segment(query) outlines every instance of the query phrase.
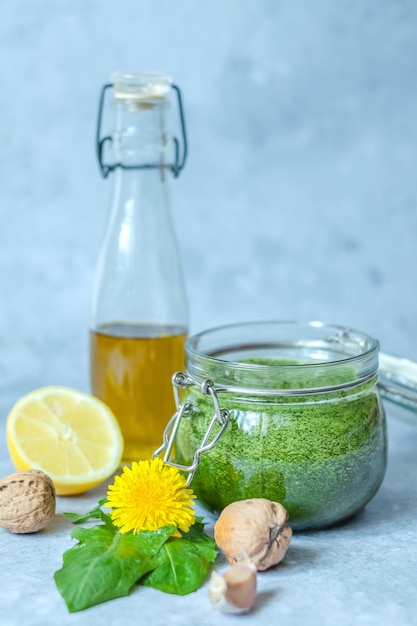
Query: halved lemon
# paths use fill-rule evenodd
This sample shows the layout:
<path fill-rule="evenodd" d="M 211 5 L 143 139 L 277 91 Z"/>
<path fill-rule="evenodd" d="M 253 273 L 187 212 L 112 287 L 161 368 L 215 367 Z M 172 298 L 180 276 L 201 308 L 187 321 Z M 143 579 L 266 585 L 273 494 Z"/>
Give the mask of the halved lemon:
<path fill-rule="evenodd" d="M 70 495 L 82 493 L 100 484 L 115 472 L 120 464 L 123 451 L 123 439 L 119 425 L 113 413 L 102 401 L 91 395 L 67 387 L 49 386 L 32 391 L 17 401 L 8 416 L 6 424 L 8 449 L 12 460 L 17 470 L 38 469 L 49 475 L 53 482 L 58 495 Z"/>

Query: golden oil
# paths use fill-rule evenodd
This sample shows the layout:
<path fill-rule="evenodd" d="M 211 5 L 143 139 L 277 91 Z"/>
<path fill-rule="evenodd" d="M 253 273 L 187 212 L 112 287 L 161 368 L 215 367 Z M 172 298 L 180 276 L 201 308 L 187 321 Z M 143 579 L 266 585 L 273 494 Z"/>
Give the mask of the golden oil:
<path fill-rule="evenodd" d="M 174 373 L 184 368 L 184 346 L 187 335 L 184 328 L 121 323 L 116 322 L 101 326 L 90 334 L 91 375 L 92 393 L 104 401 L 111 409 L 119 421 L 125 442 L 123 461 L 128 462 L 151 458 L 152 454 L 162 443 L 163 432 L 167 423 L 176 410 L 171 380 Z"/>

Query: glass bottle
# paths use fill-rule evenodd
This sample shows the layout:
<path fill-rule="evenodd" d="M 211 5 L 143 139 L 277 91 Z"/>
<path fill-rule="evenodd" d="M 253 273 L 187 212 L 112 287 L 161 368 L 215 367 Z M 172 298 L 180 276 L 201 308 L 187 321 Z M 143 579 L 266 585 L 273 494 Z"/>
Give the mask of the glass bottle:
<path fill-rule="evenodd" d="M 188 321 L 188 307 L 175 235 L 170 213 L 166 174 L 171 170 L 177 176 L 183 166 L 186 154 L 186 136 L 179 89 L 165 75 L 115 73 L 112 77 L 112 83 L 104 86 L 101 96 L 97 129 L 97 142 L 99 163 L 104 177 L 113 172 L 110 214 L 97 265 L 93 293 L 90 346 L 91 391 L 112 409 L 120 423 L 125 443 L 123 460 L 127 462 L 149 458 L 161 441 L 166 424 L 175 410 L 171 379 L 174 372 L 183 367 Z M 177 139 L 170 140 L 165 128 L 166 111 L 174 89 L 178 97 L 183 139 L 182 162 L 179 162 L 179 143 Z M 114 112 L 114 129 L 111 136 L 100 138 L 104 99 L 107 89 L 112 89 Z M 103 164 L 105 144 L 111 145 L 115 162 L 112 166 Z M 168 163 L 173 151 L 176 157 L 174 165 Z"/>

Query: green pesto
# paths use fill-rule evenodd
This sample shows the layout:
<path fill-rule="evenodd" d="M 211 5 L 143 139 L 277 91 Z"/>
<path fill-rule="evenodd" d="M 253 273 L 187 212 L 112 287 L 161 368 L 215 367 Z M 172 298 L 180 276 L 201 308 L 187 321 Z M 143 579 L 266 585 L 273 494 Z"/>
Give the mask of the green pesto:
<path fill-rule="evenodd" d="M 292 398 L 241 396 L 225 393 L 219 394 L 220 406 L 229 410 L 229 423 L 226 430 L 214 448 L 202 455 L 192 486 L 200 501 L 210 510 L 219 511 L 231 502 L 247 498 L 262 497 L 281 502 L 289 512 L 290 523 L 294 529 L 325 527 L 347 518 L 362 508 L 374 496 L 382 481 L 386 466 L 386 445 L 385 416 L 376 391 L 371 384 L 352 391 L 340 391 L 327 394 Z M 191 464 L 195 450 L 200 444 L 213 414 L 212 400 L 193 387 L 188 393 L 187 400 L 193 403 L 193 414 L 183 417 L 177 437 L 177 459 L 182 463 Z M 288 380 L 280 382 L 282 387 L 292 385 Z M 306 382 L 304 387 L 312 386 Z"/>

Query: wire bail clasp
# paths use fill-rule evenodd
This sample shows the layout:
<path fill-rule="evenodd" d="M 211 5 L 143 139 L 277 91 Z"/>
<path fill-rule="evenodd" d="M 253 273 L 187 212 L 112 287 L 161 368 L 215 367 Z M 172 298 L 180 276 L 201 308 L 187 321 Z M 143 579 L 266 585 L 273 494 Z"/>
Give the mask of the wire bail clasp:
<path fill-rule="evenodd" d="M 112 141 L 112 137 L 108 135 L 101 137 L 103 112 L 106 94 L 108 90 L 114 87 L 114 83 L 107 83 L 102 88 L 100 93 L 96 132 L 96 153 L 101 174 L 105 179 L 114 169 L 118 168 L 130 170 L 135 169 L 161 169 L 161 163 L 150 163 L 130 165 L 126 165 L 120 162 L 109 164 L 103 163 L 103 155 L 105 143 Z M 172 137 L 174 148 L 174 162 L 165 166 L 166 169 L 170 169 L 175 177 L 178 177 L 185 164 L 188 150 L 187 137 L 184 113 L 180 88 L 176 84 L 171 84 L 171 88 L 176 92 L 182 140 L 182 152 L 180 148 L 180 142 L 177 137 Z"/>
<path fill-rule="evenodd" d="M 164 463 L 170 465 L 188 473 L 187 482 L 187 486 L 189 486 L 198 467 L 201 455 L 214 447 L 222 435 L 228 424 L 229 414 L 227 410 L 220 408 L 216 390 L 214 388 L 214 384 L 211 380 L 205 379 L 201 384 L 183 372 L 176 372 L 172 378 L 173 388 L 177 410 L 168 423 L 163 434 L 163 444 L 153 453 L 152 459 L 164 452 L 163 459 Z M 190 417 L 195 410 L 191 402 L 181 402 L 180 393 L 180 389 L 185 389 L 193 385 L 198 386 L 203 394 L 210 395 L 214 406 L 214 412 L 212 418 L 205 434 L 200 444 L 194 453 L 193 462 L 189 465 L 184 465 L 174 462 L 171 458 L 173 448 L 181 420 L 186 416 Z M 218 432 L 213 436 L 213 431 L 217 425 L 219 428 Z"/>

